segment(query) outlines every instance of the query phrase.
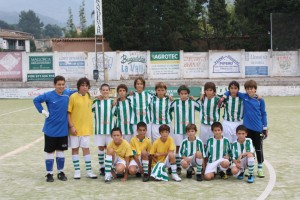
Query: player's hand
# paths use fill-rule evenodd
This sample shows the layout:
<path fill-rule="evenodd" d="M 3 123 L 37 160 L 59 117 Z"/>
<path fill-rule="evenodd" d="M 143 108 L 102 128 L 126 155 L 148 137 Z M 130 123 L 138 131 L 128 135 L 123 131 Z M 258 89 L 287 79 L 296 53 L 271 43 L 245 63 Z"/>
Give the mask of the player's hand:
<path fill-rule="evenodd" d="M 131 96 L 133 96 L 134 92 L 132 91 L 130 91 L 129 94 Z"/>
<path fill-rule="evenodd" d="M 139 168 L 139 171 L 142 175 L 144 172 L 143 167 L 141 165 Z"/>
<path fill-rule="evenodd" d="M 114 106 L 116 106 L 118 101 L 118 98 L 114 98 L 114 100 L 112 104 Z"/>
<path fill-rule="evenodd" d="M 262 135 L 263 139 L 267 139 L 268 135 L 268 130 L 263 130 Z"/>
<path fill-rule="evenodd" d="M 195 100 L 194 96 L 189 96 L 190 101 L 191 100 Z"/>
<path fill-rule="evenodd" d="M 224 102 L 223 104 L 224 100 L 224 97 L 223 97 L 219 99 L 218 104 L 218 108 L 220 108 L 224 106 Z"/>
<path fill-rule="evenodd" d="M 126 182 L 127 181 L 127 177 L 126 179 L 125 177 L 121 179 L 122 182 Z"/>
<path fill-rule="evenodd" d="M 75 136 L 77 135 L 77 132 L 74 126 L 73 125 L 70 129 L 72 135 Z"/>
<path fill-rule="evenodd" d="M 168 97 L 170 101 L 173 101 L 173 99 L 174 101 L 173 96 L 169 95 Z"/>
<path fill-rule="evenodd" d="M 225 154 L 224 159 L 228 159 L 229 161 L 229 157 L 230 156 L 226 155 Z"/>
<path fill-rule="evenodd" d="M 203 101 L 204 100 L 205 94 L 201 94 L 200 99 L 200 101 Z"/>
<path fill-rule="evenodd" d="M 49 117 L 49 112 L 45 110 L 42 110 L 42 113 L 46 119 L 47 118 Z"/>
<path fill-rule="evenodd" d="M 102 95 L 98 95 L 96 98 L 99 100 L 103 100 L 103 96 Z"/>

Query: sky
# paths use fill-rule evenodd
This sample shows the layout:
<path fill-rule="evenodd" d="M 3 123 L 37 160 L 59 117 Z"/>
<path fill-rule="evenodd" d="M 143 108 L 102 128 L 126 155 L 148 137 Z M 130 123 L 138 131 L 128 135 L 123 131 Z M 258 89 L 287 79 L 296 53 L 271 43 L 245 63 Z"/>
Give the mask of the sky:
<path fill-rule="evenodd" d="M 68 16 L 68 8 L 71 7 L 73 15 L 73 20 L 75 24 L 79 24 L 79 8 L 83 0 L 0 0 L 0 11 L 11 12 L 19 12 L 23 10 L 27 11 L 30 9 L 39 14 L 50 17 L 56 20 L 61 23 L 66 23 Z M 85 0 L 85 12 L 87 21 L 87 25 L 92 23 L 91 13 L 94 8 L 94 0 Z"/>

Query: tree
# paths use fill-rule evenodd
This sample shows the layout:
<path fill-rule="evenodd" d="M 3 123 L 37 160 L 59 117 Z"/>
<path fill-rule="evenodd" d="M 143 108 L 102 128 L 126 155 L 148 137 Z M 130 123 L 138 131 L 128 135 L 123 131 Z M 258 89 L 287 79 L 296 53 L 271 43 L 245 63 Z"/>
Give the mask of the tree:
<path fill-rule="evenodd" d="M 228 13 L 226 9 L 226 5 L 225 0 L 209 0 L 208 9 L 209 24 L 212 26 L 213 30 L 213 35 L 216 37 L 222 37 L 226 36 L 227 32 L 228 24 Z"/>
<path fill-rule="evenodd" d="M 28 11 L 21 11 L 20 15 L 19 16 L 19 21 L 18 26 L 22 31 L 30 33 L 34 35 L 36 39 L 37 38 L 41 38 L 42 36 L 42 29 L 44 25 L 37 16 L 34 11 L 30 10 Z"/>
<path fill-rule="evenodd" d="M 69 6 L 68 11 L 68 16 L 67 25 L 63 30 L 65 34 L 65 37 L 69 38 L 76 37 L 77 37 L 77 33 L 73 20 L 73 16 L 71 8 Z"/>
<path fill-rule="evenodd" d="M 13 27 L 4 21 L 2 20 L 0 20 L 0 28 L 5 29 L 13 29 Z"/>
<path fill-rule="evenodd" d="M 44 29 L 44 33 L 45 37 L 52 38 L 58 38 L 62 37 L 62 28 L 57 25 L 53 25 L 49 24 L 47 25 L 46 25 Z"/>
<path fill-rule="evenodd" d="M 83 33 L 86 29 L 86 24 L 85 9 L 85 0 L 83 0 L 81 5 L 79 9 L 79 14 L 80 24 L 80 28 Z"/>

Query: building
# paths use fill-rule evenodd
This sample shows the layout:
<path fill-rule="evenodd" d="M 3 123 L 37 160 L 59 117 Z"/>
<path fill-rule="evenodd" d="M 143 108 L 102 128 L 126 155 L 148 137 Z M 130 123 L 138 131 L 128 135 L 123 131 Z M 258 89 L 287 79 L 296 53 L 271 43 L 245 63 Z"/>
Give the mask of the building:
<path fill-rule="evenodd" d="M 33 35 L 29 33 L 13 30 L 4 29 L 0 29 L 0 49 L 2 49 L 2 51 L 11 51 L 9 52 L 16 51 L 23 51 L 30 52 L 30 40 L 33 39 Z"/>

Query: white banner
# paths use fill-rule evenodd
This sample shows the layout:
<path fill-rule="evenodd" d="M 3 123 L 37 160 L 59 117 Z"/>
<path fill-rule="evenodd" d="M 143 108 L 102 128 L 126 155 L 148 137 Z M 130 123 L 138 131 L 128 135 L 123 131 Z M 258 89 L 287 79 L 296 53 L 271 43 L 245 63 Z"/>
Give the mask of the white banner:
<path fill-rule="evenodd" d="M 272 59 L 273 65 L 272 76 L 299 76 L 300 74 L 300 67 L 298 67 L 299 63 L 298 62 L 298 52 L 296 51 L 273 51 L 272 54 Z"/>
<path fill-rule="evenodd" d="M 87 64 L 87 54 L 82 52 L 62 52 L 58 53 L 55 53 L 55 59 L 54 57 L 55 67 L 55 74 L 64 76 L 67 80 L 77 80 L 82 77 L 86 76 L 85 72 L 85 68 Z"/>
<path fill-rule="evenodd" d="M 118 57 L 118 61 L 117 66 L 121 68 L 117 71 L 120 71 L 120 75 L 118 77 L 119 80 L 130 79 L 135 79 L 139 77 L 147 78 L 147 63 L 146 65 L 147 59 L 147 52 L 137 51 L 126 51 L 122 52 L 119 52 Z"/>
<path fill-rule="evenodd" d="M 53 88 L 11 88 L 3 89 L 5 88 L 0 88 L 0 98 L 33 98 L 44 93 L 50 91 L 55 89 Z"/>
<path fill-rule="evenodd" d="M 94 3 L 94 8 L 95 24 L 95 35 L 103 35 L 103 25 L 102 8 L 102 0 L 95 0 Z"/>
<path fill-rule="evenodd" d="M 181 70 L 183 73 L 183 78 L 208 78 L 209 74 L 208 53 L 202 52 L 197 53 L 193 52 L 194 53 L 184 53 L 183 56 L 183 70 Z"/>
<path fill-rule="evenodd" d="M 243 76 L 242 63 L 242 58 L 243 52 L 241 51 L 209 51 L 209 78 L 225 78 L 227 77 L 238 78 Z"/>
<path fill-rule="evenodd" d="M 269 66 L 270 68 L 269 61 L 269 52 L 245 52 L 245 57 L 244 61 L 245 69 L 245 74 L 247 77 L 252 76 L 268 76 L 269 74 Z"/>

